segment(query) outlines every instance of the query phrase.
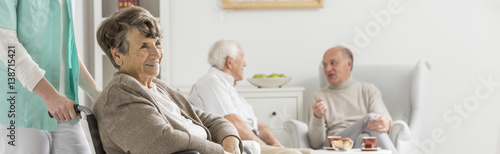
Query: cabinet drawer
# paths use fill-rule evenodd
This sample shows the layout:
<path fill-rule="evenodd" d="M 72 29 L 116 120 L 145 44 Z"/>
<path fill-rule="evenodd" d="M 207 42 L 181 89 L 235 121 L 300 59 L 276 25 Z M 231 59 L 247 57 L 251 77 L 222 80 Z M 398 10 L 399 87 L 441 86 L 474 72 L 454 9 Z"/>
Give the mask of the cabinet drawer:
<path fill-rule="evenodd" d="M 283 129 L 283 122 L 288 119 L 297 119 L 297 98 L 246 98 L 246 100 L 253 108 L 254 112 L 257 116 L 258 120 L 267 126 L 271 129 Z"/>

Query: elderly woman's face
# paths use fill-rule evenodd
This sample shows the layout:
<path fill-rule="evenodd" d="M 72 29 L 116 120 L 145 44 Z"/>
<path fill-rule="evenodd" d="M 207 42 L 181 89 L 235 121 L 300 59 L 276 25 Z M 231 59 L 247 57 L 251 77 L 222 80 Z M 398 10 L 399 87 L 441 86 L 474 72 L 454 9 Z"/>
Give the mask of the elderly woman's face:
<path fill-rule="evenodd" d="M 127 39 L 129 43 L 129 50 L 127 55 L 120 55 L 121 63 L 119 71 L 126 74 L 131 75 L 144 85 L 148 87 L 153 78 L 159 74 L 159 69 L 161 61 L 163 56 L 162 47 L 159 39 L 153 38 L 147 38 L 142 35 L 137 29 L 134 29 L 128 34 Z"/>

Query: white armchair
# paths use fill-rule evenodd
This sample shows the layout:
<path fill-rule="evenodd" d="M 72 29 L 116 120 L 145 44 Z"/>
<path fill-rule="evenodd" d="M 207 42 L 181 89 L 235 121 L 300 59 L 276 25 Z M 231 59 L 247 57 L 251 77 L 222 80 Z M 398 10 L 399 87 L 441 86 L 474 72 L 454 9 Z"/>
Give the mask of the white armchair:
<path fill-rule="evenodd" d="M 427 88 L 428 73 L 431 67 L 429 63 L 425 60 L 420 60 L 416 66 L 412 65 L 354 65 L 352 73 L 352 78 L 359 81 L 371 83 L 378 87 L 381 92 L 384 101 L 393 120 L 392 126 L 389 132 L 389 136 L 397 148 L 401 150 L 397 143 L 401 141 L 408 141 L 412 134 L 411 129 L 415 126 L 418 121 L 418 115 L 425 104 L 425 92 Z M 289 134 L 292 140 L 292 147 L 295 148 L 311 148 L 310 147 L 307 135 L 308 127 L 306 123 L 296 120 L 288 120 L 284 122 L 284 128 Z M 323 72 L 322 66 L 320 66 L 320 84 L 322 88 L 328 84 Z M 308 109 L 304 109 L 306 114 Z"/>

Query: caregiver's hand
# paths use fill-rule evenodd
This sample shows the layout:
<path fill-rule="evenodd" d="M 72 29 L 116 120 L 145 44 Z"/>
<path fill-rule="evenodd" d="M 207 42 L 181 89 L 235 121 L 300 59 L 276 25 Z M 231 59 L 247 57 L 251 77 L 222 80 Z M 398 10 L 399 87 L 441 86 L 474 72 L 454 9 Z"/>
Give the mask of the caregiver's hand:
<path fill-rule="evenodd" d="M 55 89 L 46 79 L 47 78 L 42 78 L 37 84 L 33 90 L 36 94 L 37 94 L 45 101 L 47 109 L 57 121 L 69 121 L 77 117 L 76 113 L 72 105 L 76 103 L 75 102 L 69 99 L 58 94 L 58 93 Z M 78 115 L 78 119 L 79 117 L 81 120 L 81 115 Z"/>

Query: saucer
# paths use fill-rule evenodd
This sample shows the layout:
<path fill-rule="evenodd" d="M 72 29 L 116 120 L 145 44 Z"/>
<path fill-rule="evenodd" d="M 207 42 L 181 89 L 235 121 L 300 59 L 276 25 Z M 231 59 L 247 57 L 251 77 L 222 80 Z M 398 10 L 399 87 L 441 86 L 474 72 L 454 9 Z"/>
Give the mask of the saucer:
<path fill-rule="evenodd" d="M 360 148 L 361 151 L 377 151 L 381 149 L 380 147 L 376 148 Z"/>
<path fill-rule="evenodd" d="M 323 147 L 323 149 L 327 150 L 331 150 L 335 151 L 335 148 L 331 147 Z"/>

